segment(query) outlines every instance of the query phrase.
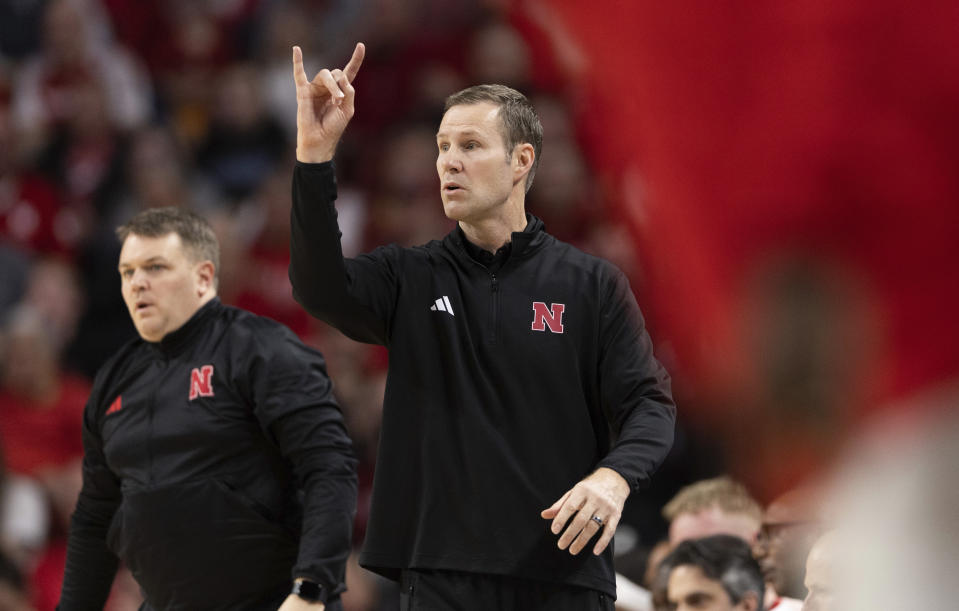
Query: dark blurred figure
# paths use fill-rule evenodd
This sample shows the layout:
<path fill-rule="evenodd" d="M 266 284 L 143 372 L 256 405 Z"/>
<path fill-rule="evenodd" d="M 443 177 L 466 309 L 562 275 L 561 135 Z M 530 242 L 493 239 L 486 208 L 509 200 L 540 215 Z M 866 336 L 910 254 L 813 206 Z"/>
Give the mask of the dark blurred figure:
<path fill-rule="evenodd" d="M 57 186 L 64 199 L 64 204 L 69 212 L 70 225 L 63 223 L 57 228 L 70 245 L 77 247 L 94 233 L 102 219 L 109 218 L 117 205 L 123 185 L 123 166 L 126 153 L 126 138 L 105 110 L 108 106 L 108 93 L 101 82 L 95 78 L 86 81 L 75 83 L 70 90 L 70 113 L 53 128 L 48 144 L 41 153 L 38 160 L 39 167 Z"/>
<path fill-rule="evenodd" d="M 23 577 L 19 569 L 13 561 L 0 550 L 0 611 L 34 611 L 29 603 Z"/>
<path fill-rule="evenodd" d="M 855 407 L 869 402 L 870 372 L 877 372 L 876 358 L 881 330 L 874 296 L 866 289 L 861 276 L 813 254 L 786 252 L 757 263 L 746 283 L 738 319 L 739 351 L 733 349 L 726 365 L 737 381 L 728 393 L 728 403 L 741 417 L 727 419 L 727 448 L 733 468 L 760 499 L 770 500 L 800 484 L 830 463 L 854 422 Z"/>
<path fill-rule="evenodd" d="M 201 169 L 212 182 L 231 200 L 238 202 L 252 196 L 284 157 L 288 149 L 286 134 L 278 121 L 268 114 L 260 94 L 258 74 L 252 66 L 237 64 L 226 69 L 218 80 L 215 93 L 214 110 L 208 130 L 198 151 L 197 160 Z"/>
<path fill-rule="evenodd" d="M 76 336 L 67 348 L 65 358 L 68 368 L 79 373 L 92 380 L 101 364 L 124 343 L 133 337 L 135 333 L 121 298 L 117 296 L 116 286 L 115 265 L 119 252 L 119 247 L 112 235 L 112 228 L 100 225 L 77 257 L 77 265 L 86 293 L 86 304 L 79 321 Z M 108 274 L 104 270 L 114 272 Z"/>
<path fill-rule="evenodd" d="M 45 0 L 19 0 L 0 3 L 0 59 L 6 57 L 15 60 L 21 60 L 39 49 L 41 26 Z"/>
<path fill-rule="evenodd" d="M 0 319 L 5 318 L 8 312 L 22 297 L 29 267 L 28 258 L 23 252 L 0 239 Z"/>
<path fill-rule="evenodd" d="M 662 570 L 667 576 L 667 598 L 670 611 L 762 611 L 766 608 L 763 603 L 764 584 L 760 568 L 752 556 L 748 545 L 740 538 L 729 535 L 716 535 L 708 537 L 683 541 L 661 562 Z"/>

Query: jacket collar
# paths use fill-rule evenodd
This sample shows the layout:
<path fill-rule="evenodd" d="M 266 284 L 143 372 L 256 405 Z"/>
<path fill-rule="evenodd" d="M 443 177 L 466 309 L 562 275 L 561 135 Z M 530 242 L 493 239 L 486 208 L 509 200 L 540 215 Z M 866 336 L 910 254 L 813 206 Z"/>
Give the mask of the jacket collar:
<path fill-rule="evenodd" d="M 177 356 L 185 351 L 201 333 L 203 329 L 216 314 L 224 308 L 219 297 L 215 297 L 195 312 L 191 318 L 179 328 L 167 334 L 159 342 L 147 342 L 147 344 L 160 354 L 167 357 Z"/>
<path fill-rule="evenodd" d="M 511 245 L 509 259 L 515 259 L 527 257 L 543 247 L 552 237 L 547 233 L 544 222 L 534 215 L 526 213 L 527 224 L 525 229 L 521 232 L 512 232 L 511 237 Z M 447 248 L 458 255 L 470 258 L 467 240 L 463 231 L 458 225 L 444 238 L 443 243 Z"/>

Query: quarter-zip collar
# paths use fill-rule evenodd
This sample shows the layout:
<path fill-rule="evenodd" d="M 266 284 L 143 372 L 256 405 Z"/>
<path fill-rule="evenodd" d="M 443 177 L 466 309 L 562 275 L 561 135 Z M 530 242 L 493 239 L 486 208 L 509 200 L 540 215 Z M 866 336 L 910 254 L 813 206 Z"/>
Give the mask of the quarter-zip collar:
<path fill-rule="evenodd" d="M 167 357 L 174 357 L 183 353 L 186 349 L 200 333 L 204 326 L 214 317 L 215 313 L 224 308 L 218 296 L 214 298 L 199 308 L 190 319 L 179 328 L 169 333 L 157 342 L 145 342 L 160 355 Z"/>
<path fill-rule="evenodd" d="M 512 232 L 510 241 L 505 244 L 494 254 L 483 249 L 469 241 L 462 230 L 458 225 L 447 235 L 443 242 L 446 247 L 453 252 L 467 257 L 492 271 L 498 270 L 509 258 L 519 258 L 529 256 L 546 244 L 551 237 L 545 230 L 545 225 L 542 220 L 532 214 L 526 213 L 527 224 L 522 232 Z"/>

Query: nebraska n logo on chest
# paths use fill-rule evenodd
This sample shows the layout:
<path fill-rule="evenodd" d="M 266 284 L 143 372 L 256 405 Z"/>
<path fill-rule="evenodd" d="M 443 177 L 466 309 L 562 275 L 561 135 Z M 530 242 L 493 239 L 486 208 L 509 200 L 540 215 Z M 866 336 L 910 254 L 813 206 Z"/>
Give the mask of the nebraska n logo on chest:
<path fill-rule="evenodd" d="M 552 333 L 564 333 L 564 328 L 562 319 L 565 308 L 565 304 L 557 303 L 552 303 L 549 307 L 543 302 L 533 302 L 532 306 L 534 314 L 531 329 L 535 331 L 545 331 L 547 326 Z"/>
<path fill-rule="evenodd" d="M 210 397 L 214 396 L 212 384 L 212 379 L 215 368 L 211 365 L 205 365 L 201 367 L 192 369 L 190 378 L 189 399 L 191 401 L 199 397 Z"/>

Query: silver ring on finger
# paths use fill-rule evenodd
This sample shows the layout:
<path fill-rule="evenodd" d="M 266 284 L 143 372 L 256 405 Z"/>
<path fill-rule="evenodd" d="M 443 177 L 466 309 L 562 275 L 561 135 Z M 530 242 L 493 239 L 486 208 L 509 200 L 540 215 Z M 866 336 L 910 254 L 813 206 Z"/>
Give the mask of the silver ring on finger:
<path fill-rule="evenodd" d="M 599 528 L 603 528 L 604 524 L 604 520 L 600 517 L 596 515 L 591 516 L 591 520 L 597 524 Z"/>

